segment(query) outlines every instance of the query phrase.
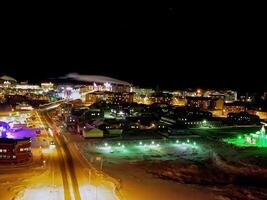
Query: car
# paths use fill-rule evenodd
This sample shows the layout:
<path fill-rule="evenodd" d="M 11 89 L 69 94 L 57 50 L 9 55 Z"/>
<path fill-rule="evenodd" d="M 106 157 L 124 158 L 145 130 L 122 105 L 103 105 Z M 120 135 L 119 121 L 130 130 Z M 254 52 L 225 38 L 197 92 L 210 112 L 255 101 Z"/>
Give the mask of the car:
<path fill-rule="evenodd" d="M 50 141 L 49 149 L 50 147 L 50 149 L 54 149 L 56 146 L 55 142 L 54 141 Z"/>

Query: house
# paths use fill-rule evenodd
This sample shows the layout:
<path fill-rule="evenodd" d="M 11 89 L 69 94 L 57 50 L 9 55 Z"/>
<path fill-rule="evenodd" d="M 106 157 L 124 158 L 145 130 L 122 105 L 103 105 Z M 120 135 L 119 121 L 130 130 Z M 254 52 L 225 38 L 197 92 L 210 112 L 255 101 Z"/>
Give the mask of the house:
<path fill-rule="evenodd" d="M 86 127 L 84 128 L 82 133 L 84 138 L 100 138 L 104 137 L 104 135 L 103 131 L 97 128 L 91 127 Z"/>

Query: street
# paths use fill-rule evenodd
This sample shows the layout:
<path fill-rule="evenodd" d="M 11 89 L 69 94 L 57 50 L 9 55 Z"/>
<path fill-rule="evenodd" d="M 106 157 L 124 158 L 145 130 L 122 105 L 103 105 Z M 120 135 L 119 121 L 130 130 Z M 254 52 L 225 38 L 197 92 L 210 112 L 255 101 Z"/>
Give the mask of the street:
<path fill-rule="evenodd" d="M 64 199 L 67 200 L 76 199 L 74 200 L 87 199 L 116 199 L 111 191 L 107 191 L 101 184 L 98 172 L 91 168 L 87 161 L 81 156 L 79 150 L 62 134 L 60 133 L 59 129 L 56 125 L 52 120 L 47 112 L 39 112 L 41 119 L 46 127 L 49 127 L 52 131 L 52 137 L 54 141 L 56 146 L 55 150 L 51 155 L 51 160 L 47 162 L 50 166 L 52 181 L 52 186 L 63 186 L 64 192 Z M 95 186 L 91 185 L 91 183 L 97 184 Z M 88 174 L 90 171 L 90 179 Z"/>

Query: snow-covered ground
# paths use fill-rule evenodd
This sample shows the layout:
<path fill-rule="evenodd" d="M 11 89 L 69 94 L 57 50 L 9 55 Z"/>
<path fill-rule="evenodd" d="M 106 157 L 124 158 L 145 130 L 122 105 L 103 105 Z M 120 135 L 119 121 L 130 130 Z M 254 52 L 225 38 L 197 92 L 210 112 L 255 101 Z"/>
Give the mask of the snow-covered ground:
<path fill-rule="evenodd" d="M 147 171 L 145 163 L 159 162 L 158 163 L 170 160 L 179 160 L 189 162 L 199 161 L 207 158 L 210 153 L 209 149 L 204 147 L 197 139 L 189 139 L 173 140 L 138 140 L 134 141 L 116 140 L 107 140 L 103 141 L 95 140 L 86 141 L 78 143 L 80 149 L 88 160 L 94 164 L 96 168 L 100 169 L 102 164 L 103 171 L 109 175 L 117 179 L 121 184 L 120 190 L 125 199 L 130 200 L 135 200 L 150 199 L 157 200 L 166 199 L 170 200 L 175 199 L 195 199 L 196 194 L 200 200 L 216 199 L 211 190 L 201 187 L 177 183 L 156 177 Z M 136 166 L 138 162 L 140 165 Z"/>
<path fill-rule="evenodd" d="M 219 142 L 209 140 L 189 138 L 177 141 L 173 140 L 140 140 L 132 141 L 111 139 L 109 140 L 85 140 L 82 142 L 78 142 L 78 146 L 88 160 L 92 162 L 96 168 L 101 169 L 101 164 L 104 172 L 117 179 L 121 184 L 121 191 L 127 200 L 134 200 L 151 199 L 155 200 L 166 199 L 170 200 L 175 199 L 184 199 L 188 200 L 193 199 L 212 199 L 230 199 L 234 198 L 238 200 L 247 199 L 259 200 L 267 197 L 267 191 L 261 186 L 266 183 L 261 177 L 265 177 L 265 169 L 260 168 L 253 165 L 246 164 L 246 160 L 239 160 L 244 156 L 238 154 L 239 151 Z M 218 153 L 223 156 L 217 157 Z"/>
<path fill-rule="evenodd" d="M 44 186 L 42 187 L 35 187 L 27 188 L 26 190 L 19 193 L 17 195 L 14 199 L 15 200 L 44 200 L 42 199 L 49 200 L 64 200 L 64 191 L 62 187 L 54 187 Z M 87 185 L 79 186 L 80 190 L 81 200 L 108 200 L 108 197 L 110 197 L 110 195 L 106 188 L 100 187 L 101 186 L 96 187 Z M 72 197 L 74 199 L 73 194 Z"/>
<path fill-rule="evenodd" d="M 106 161 L 115 163 L 118 162 L 134 162 L 144 160 L 175 160 L 178 158 L 192 160 L 201 160 L 207 158 L 210 152 L 208 148 L 203 147 L 196 139 L 189 139 L 171 140 L 137 140 L 133 141 L 117 140 L 110 140 L 100 141 L 96 140 L 88 142 L 78 143 L 79 147 L 85 154 L 88 158 L 99 155 L 103 157 Z"/>

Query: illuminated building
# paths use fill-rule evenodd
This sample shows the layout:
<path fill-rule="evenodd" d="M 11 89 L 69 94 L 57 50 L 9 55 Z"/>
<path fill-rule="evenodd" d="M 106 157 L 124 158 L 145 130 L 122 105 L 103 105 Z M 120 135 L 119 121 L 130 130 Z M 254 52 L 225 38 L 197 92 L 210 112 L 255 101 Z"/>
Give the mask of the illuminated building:
<path fill-rule="evenodd" d="M 253 115 L 246 112 L 241 112 L 239 113 L 229 113 L 227 117 L 227 119 L 228 123 L 232 124 L 245 125 L 258 124 L 260 123 L 260 119 L 257 115 Z"/>
<path fill-rule="evenodd" d="M 103 91 L 99 91 L 97 92 L 89 93 L 87 94 L 85 99 L 94 103 L 95 102 L 102 101 L 102 100 L 107 102 L 119 104 L 120 103 L 126 102 L 129 103 L 133 102 L 133 93 L 129 92 L 113 92 Z"/>
<path fill-rule="evenodd" d="M 95 104 L 93 103 L 97 102 L 97 96 L 93 93 L 87 93 L 85 96 L 85 103 Z"/>
<path fill-rule="evenodd" d="M 0 163 L 12 163 L 10 162 L 16 163 L 29 161 L 32 157 L 31 148 L 31 142 L 29 138 L 25 139 L 16 139 L 0 138 Z"/>
<path fill-rule="evenodd" d="M 139 95 L 134 95 L 133 100 L 134 103 L 143 104 L 147 105 L 151 105 L 153 102 L 151 98 L 151 97 L 146 96 L 142 95 L 138 96 Z"/>
<path fill-rule="evenodd" d="M 171 100 L 170 104 L 176 106 L 186 106 L 187 102 L 185 98 L 181 97 L 179 97 L 173 96 Z"/>
<path fill-rule="evenodd" d="M 228 103 L 237 101 L 237 93 L 236 91 L 228 90 L 222 90 L 218 91 L 212 90 L 208 90 L 203 93 L 204 98 L 205 97 L 211 97 L 213 99 L 222 99 L 226 102 Z"/>
<path fill-rule="evenodd" d="M 183 128 L 187 128 L 187 127 L 191 128 L 195 127 L 214 126 L 219 126 L 220 122 L 215 120 L 212 116 L 212 112 L 203 111 L 196 109 L 192 109 L 181 107 L 176 107 L 172 112 L 168 112 L 160 118 L 160 122 L 161 122 L 167 126 Z"/>
<path fill-rule="evenodd" d="M 222 99 L 217 99 L 216 101 L 215 99 L 215 104 L 214 108 L 217 110 L 222 110 L 224 107 L 224 100 Z"/>
<path fill-rule="evenodd" d="M 73 104 L 67 103 L 63 103 L 62 105 L 61 103 L 61 107 L 60 114 L 63 116 L 67 116 L 71 114 L 71 110 L 73 106 L 71 105 Z"/>
<path fill-rule="evenodd" d="M 84 112 L 83 116 L 83 120 L 86 121 L 90 121 L 103 118 L 104 116 L 104 112 L 100 109 L 93 108 L 89 108 L 88 110 Z"/>
<path fill-rule="evenodd" d="M 211 98 L 207 97 L 189 97 L 191 96 L 187 97 L 186 96 L 187 106 L 194 108 L 208 109 L 208 108 L 211 104 Z"/>
<path fill-rule="evenodd" d="M 74 87 L 70 85 L 59 85 L 56 93 L 54 96 L 57 96 L 55 97 L 63 99 L 72 100 L 81 99 L 80 87 Z"/>
<path fill-rule="evenodd" d="M 39 85 L 35 85 L 23 84 L 17 84 L 14 88 L 14 89 L 21 90 L 41 90 L 41 87 Z"/>
<path fill-rule="evenodd" d="M 196 97 L 197 96 L 197 92 L 195 91 L 184 91 L 183 94 L 184 97 Z"/>
<path fill-rule="evenodd" d="M 133 102 L 140 104 L 151 105 L 153 102 L 151 98 L 151 96 L 155 91 L 153 89 L 147 88 L 138 88 L 134 87 L 133 90 L 134 95 L 133 96 Z"/>
<path fill-rule="evenodd" d="M 140 88 L 134 87 L 133 90 L 134 94 L 138 96 L 149 96 L 155 92 L 153 89 L 149 88 Z"/>
<path fill-rule="evenodd" d="M 85 127 L 84 128 L 82 134 L 84 138 L 100 138 L 104 137 L 104 135 L 103 131 L 97 128 L 87 126 Z"/>
<path fill-rule="evenodd" d="M 246 108 L 244 103 L 240 102 L 235 102 L 231 103 L 226 103 L 225 102 L 223 111 L 226 116 L 229 113 L 235 113 L 242 112 L 246 111 Z"/>
<path fill-rule="evenodd" d="M 17 83 L 17 80 L 11 77 L 4 75 L 0 77 L 0 85 L 5 86 L 3 87 L 8 87 Z"/>
<path fill-rule="evenodd" d="M 5 122 L 0 122 L 0 163 L 15 162 L 23 162 L 27 161 L 32 158 L 31 147 L 31 142 L 30 137 L 32 137 L 36 134 L 36 130 L 22 128 L 11 130 L 9 124 Z"/>
<path fill-rule="evenodd" d="M 267 110 L 266 109 L 262 109 L 258 108 L 259 109 L 251 109 L 247 111 L 247 112 L 251 114 L 256 115 L 261 119 L 266 121 L 267 119 Z"/>
<path fill-rule="evenodd" d="M 28 104 L 27 105 L 24 101 L 23 103 L 19 104 L 15 107 L 16 110 L 25 111 L 29 111 L 33 110 L 33 107 Z"/>
<path fill-rule="evenodd" d="M 41 88 L 46 92 L 47 92 L 54 89 L 54 84 L 50 82 L 48 83 L 41 83 Z"/>
<path fill-rule="evenodd" d="M 113 93 L 113 95 L 112 102 L 114 103 L 118 103 L 123 102 L 132 103 L 133 101 L 133 93 L 127 92 L 121 93 L 123 92 L 117 92 Z"/>
<path fill-rule="evenodd" d="M 170 104 L 172 97 L 172 95 L 171 94 L 159 92 L 157 92 L 153 93 L 150 97 L 151 101 L 154 103 L 159 104 Z"/>
<path fill-rule="evenodd" d="M 247 93 L 244 95 L 240 95 L 239 100 L 240 98 L 240 101 L 244 102 L 248 102 L 248 103 L 252 102 L 255 98 L 256 94 L 254 93 Z"/>

